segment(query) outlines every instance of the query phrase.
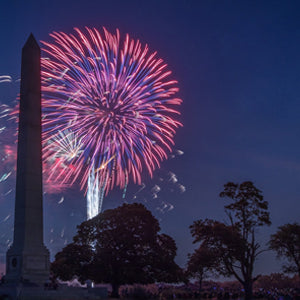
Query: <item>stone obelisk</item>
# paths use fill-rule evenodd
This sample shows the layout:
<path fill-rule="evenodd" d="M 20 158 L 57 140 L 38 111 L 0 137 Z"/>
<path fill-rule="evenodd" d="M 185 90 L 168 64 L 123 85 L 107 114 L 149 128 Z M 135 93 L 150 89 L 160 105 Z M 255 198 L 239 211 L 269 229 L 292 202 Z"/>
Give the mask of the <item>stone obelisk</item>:
<path fill-rule="evenodd" d="M 29 282 L 41 285 L 49 278 L 49 252 L 43 242 L 43 200 L 42 177 L 42 155 L 41 132 L 41 87 L 40 64 L 40 48 L 33 35 L 31 34 L 28 39 L 22 50 L 20 101 L 18 141 L 17 164 L 16 194 L 15 203 L 14 238 L 11 248 L 7 251 L 6 270 L 6 280 L 9 282 Z"/>

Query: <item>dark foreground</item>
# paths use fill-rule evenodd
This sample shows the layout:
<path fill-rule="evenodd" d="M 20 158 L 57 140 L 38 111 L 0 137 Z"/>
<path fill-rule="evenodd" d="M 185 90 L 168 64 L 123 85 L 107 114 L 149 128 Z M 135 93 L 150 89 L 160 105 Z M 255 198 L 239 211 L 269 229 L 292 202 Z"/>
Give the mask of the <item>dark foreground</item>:
<path fill-rule="evenodd" d="M 203 291 L 200 296 L 199 291 L 186 286 L 161 286 L 153 284 L 144 286 L 143 285 L 121 286 L 119 290 L 120 298 L 126 300 L 151 299 L 155 300 L 182 299 L 190 300 L 195 299 L 220 300 L 244 300 L 243 290 L 239 289 L 227 289 L 214 287 Z M 64 284 L 60 284 L 54 289 L 42 287 L 36 287 L 20 285 L 16 286 L 5 284 L 0 286 L 0 300 L 75 300 L 79 300 L 83 299 L 90 300 L 98 300 L 103 299 L 118 300 L 110 296 L 109 286 L 97 286 L 93 288 L 79 287 L 71 287 Z M 273 288 L 267 289 L 261 288 L 253 291 L 253 300 L 300 300 L 300 288 Z"/>

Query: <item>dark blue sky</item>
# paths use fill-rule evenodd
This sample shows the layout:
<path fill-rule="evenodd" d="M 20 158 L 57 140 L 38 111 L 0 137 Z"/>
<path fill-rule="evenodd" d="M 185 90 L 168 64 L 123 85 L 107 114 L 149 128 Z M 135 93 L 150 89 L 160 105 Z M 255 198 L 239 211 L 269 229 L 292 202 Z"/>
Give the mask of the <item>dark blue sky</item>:
<path fill-rule="evenodd" d="M 50 31 L 72 32 L 74 26 L 82 29 L 86 26 L 100 28 L 104 26 L 112 32 L 119 27 L 121 34 L 129 33 L 131 37 L 140 40 L 167 62 L 175 77 L 179 82 L 180 96 L 184 101 L 181 108 L 184 127 L 178 130 L 175 149 L 183 150 L 184 154 L 162 164 L 163 171 L 172 171 L 186 188 L 186 193 L 175 193 L 169 188 L 161 195 L 159 201 L 166 201 L 174 205 L 174 209 L 164 214 L 159 214 L 149 200 L 147 204 L 161 220 L 162 230 L 175 238 L 178 246 L 178 263 L 185 265 L 186 255 L 193 247 L 188 227 L 196 219 L 209 217 L 224 220 L 223 207 L 225 203 L 217 197 L 224 184 L 229 181 L 239 182 L 251 180 L 262 190 L 270 208 L 272 227 L 258 231 L 260 239 L 265 242 L 280 224 L 299 221 L 300 211 L 300 158 L 299 153 L 300 139 L 300 59 L 300 5 L 298 1 L 121 1 L 29 1 L 10 1 L 0 4 L 0 75 L 9 75 L 16 79 L 20 77 L 21 48 L 32 31 L 37 40 L 48 41 Z M 65 223 L 74 233 L 75 224 L 83 220 L 84 212 L 80 213 L 79 208 L 84 210 L 84 195 L 78 200 L 78 193 L 70 191 L 64 194 L 65 202 L 57 206 L 58 199 L 45 199 L 46 242 L 50 248 L 57 249 L 63 245 L 59 241 L 56 248 L 51 246 L 51 229 L 60 233 Z M 274 254 L 268 252 L 256 264 L 257 273 L 268 273 L 280 270 L 280 262 L 274 259 Z M 11 103 L 19 89 L 18 84 L 1 83 L 0 88 L 0 103 Z M 0 222 L 12 211 L 12 195 L 9 201 L 3 197 L 7 182 L 0 182 L 1 199 Z M 121 204 L 120 195 L 117 191 L 105 200 L 105 208 Z M 155 183 L 145 179 L 150 186 Z M 1 230 L 6 227 L 2 221 Z M 139 187 L 131 187 L 133 192 Z"/>

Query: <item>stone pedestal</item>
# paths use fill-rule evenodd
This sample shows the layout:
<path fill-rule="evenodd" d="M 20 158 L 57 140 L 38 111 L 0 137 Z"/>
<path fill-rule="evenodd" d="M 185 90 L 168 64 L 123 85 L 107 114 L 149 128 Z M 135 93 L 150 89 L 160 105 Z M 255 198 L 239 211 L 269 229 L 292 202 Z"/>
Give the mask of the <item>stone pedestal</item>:
<path fill-rule="evenodd" d="M 6 274 L 5 278 L 7 282 L 25 282 L 32 283 L 36 285 L 43 286 L 45 282 L 49 279 L 49 271 L 50 267 L 49 258 L 49 252 L 46 247 L 37 248 L 29 249 L 22 251 L 16 251 L 16 249 L 10 248 L 7 252 L 7 257 L 6 266 L 7 264 Z"/>

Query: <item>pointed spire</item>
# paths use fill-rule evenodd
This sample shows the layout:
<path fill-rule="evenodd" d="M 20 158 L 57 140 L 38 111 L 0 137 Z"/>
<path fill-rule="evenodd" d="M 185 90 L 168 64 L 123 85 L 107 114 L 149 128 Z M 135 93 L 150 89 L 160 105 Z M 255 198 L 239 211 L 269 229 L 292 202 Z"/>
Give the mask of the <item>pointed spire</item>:
<path fill-rule="evenodd" d="M 43 206 L 42 169 L 42 140 L 41 135 L 42 131 L 41 122 L 41 90 L 40 47 L 31 33 L 22 50 L 19 120 L 16 181 L 15 196 L 14 241 L 7 253 L 7 265 L 6 280 L 9 282 L 19 283 L 26 281 L 41 285 L 49 278 L 49 252 L 43 242 Z"/>
<path fill-rule="evenodd" d="M 38 48 L 38 49 L 40 48 L 35 38 L 32 33 L 31 33 L 24 46 L 23 45 L 23 49 L 26 48 Z"/>

